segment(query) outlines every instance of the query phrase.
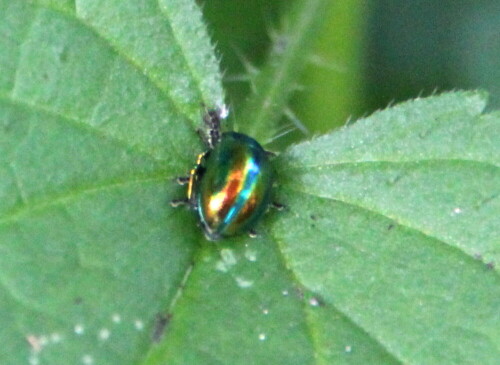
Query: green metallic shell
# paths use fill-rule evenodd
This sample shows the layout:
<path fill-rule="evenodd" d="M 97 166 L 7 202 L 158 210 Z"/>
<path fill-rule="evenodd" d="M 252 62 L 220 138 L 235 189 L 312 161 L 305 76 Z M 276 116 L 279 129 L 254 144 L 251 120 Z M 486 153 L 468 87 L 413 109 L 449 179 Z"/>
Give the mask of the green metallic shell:
<path fill-rule="evenodd" d="M 194 190 L 198 213 L 206 235 L 210 239 L 215 240 L 225 236 L 233 235 L 252 228 L 256 222 L 267 209 L 271 199 L 271 193 L 273 182 L 273 171 L 266 152 L 257 141 L 246 135 L 234 132 L 222 133 L 221 141 L 206 156 L 202 164 L 202 171 Z"/>

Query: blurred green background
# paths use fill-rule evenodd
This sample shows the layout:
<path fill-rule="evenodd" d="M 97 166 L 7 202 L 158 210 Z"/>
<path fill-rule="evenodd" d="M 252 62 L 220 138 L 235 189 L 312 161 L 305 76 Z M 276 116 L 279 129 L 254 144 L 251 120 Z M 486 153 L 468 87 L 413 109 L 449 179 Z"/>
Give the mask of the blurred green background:
<path fill-rule="evenodd" d="M 290 109 L 313 134 L 325 132 L 395 102 L 452 89 L 484 89 L 490 93 L 490 108 L 500 108 L 500 0 L 476 0 L 408 1 L 384 0 L 378 1 L 332 0 L 321 31 L 314 44 L 314 50 L 304 71 L 298 78 L 299 89 L 290 99 Z M 270 35 L 279 31 L 283 16 L 292 4 L 293 0 L 207 0 L 201 2 L 210 31 L 220 56 L 228 100 L 237 119 L 238 111 L 252 90 L 245 76 L 252 70 L 256 71 L 265 61 L 272 44 Z M 296 130 L 284 137 L 285 144 L 302 137 L 301 132 Z"/>

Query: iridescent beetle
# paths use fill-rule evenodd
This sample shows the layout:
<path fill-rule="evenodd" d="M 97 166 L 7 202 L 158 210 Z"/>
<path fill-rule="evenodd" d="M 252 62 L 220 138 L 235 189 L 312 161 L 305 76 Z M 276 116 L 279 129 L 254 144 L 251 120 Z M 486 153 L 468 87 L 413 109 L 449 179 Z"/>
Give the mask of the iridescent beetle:
<path fill-rule="evenodd" d="M 247 135 L 235 132 L 227 132 L 221 133 L 220 121 L 227 116 L 227 109 L 222 108 L 207 111 L 203 119 L 208 129 L 207 135 L 200 134 L 207 146 L 208 150 L 198 155 L 196 162 L 188 177 L 177 178 L 178 183 L 188 185 L 186 199 L 173 201 L 172 205 L 188 204 L 196 211 L 207 239 L 215 240 L 245 231 L 249 232 L 251 236 L 255 234 L 253 228 L 255 224 L 267 209 L 271 201 L 271 194 L 274 176 L 273 170 L 269 160 L 270 153 L 264 150 L 258 142 Z M 281 208 L 281 204 L 274 204 L 276 208 Z"/>

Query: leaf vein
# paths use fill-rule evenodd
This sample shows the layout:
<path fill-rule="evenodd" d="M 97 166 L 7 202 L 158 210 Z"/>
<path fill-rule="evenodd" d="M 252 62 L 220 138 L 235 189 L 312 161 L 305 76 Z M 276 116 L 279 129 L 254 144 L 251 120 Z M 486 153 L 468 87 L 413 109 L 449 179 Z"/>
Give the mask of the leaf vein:
<path fill-rule="evenodd" d="M 0 99 L 14 106 L 22 107 L 26 107 L 38 112 L 42 112 L 52 117 L 56 117 L 58 121 L 63 121 L 72 126 L 80 128 L 80 129 L 93 134 L 98 137 L 116 144 L 134 152 L 159 162 L 171 162 L 173 159 L 161 159 L 154 155 L 150 152 L 141 148 L 136 145 L 131 145 L 125 140 L 115 137 L 96 128 L 73 117 L 32 102 L 18 98 L 16 98 L 12 95 L 0 94 Z"/>
<path fill-rule="evenodd" d="M 92 194 L 97 192 L 116 189 L 127 185 L 140 184 L 150 182 L 166 181 L 173 178 L 163 174 L 157 174 L 159 175 L 131 177 L 119 181 L 115 180 L 95 185 L 81 187 L 59 195 L 55 195 L 44 199 L 44 200 L 27 204 L 12 210 L 3 215 L 0 219 L 0 226 L 15 223 L 24 216 L 36 211 L 42 211 L 49 208 L 78 198 L 83 195 Z"/>
<path fill-rule="evenodd" d="M 104 42 L 112 52 L 134 68 L 139 74 L 144 75 L 154 88 L 162 95 L 171 101 L 177 111 L 189 118 L 189 114 L 184 110 L 179 102 L 168 93 L 168 91 L 161 87 L 161 84 L 155 79 L 153 74 L 146 72 L 147 68 L 140 64 L 140 62 L 122 50 L 120 48 L 117 44 L 113 43 L 111 39 L 107 38 L 89 23 L 82 18 L 78 16 L 78 7 L 75 0 L 75 12 L 69 12 L 45 3 L 42 4 L 38 3 L 38 7 L 47 9 L 67 17 L 77 22 L 94 33 L 98 38 L 103 40 Z"/>
<path fill-rule="evenodd" d="M 187 42 L 180 42 L 180 37 L 175 27 L 170 14 L 159 2 L 159 0 L 157 0 L 157 4 L 160 11 L 165 17 L 167 19 L 168 23 L 173 35 L 176 40 L 182 55 L 187 65 L 190 72 L 198 87 L 197 91 L 201 92 L 202 80 L 202 76 L 195 72 L 195 67 L 193 67 L 191 63 L 184 47 L 183 47 Z M 201 93 L 199 95 L 200 99 L 202 99 Z"/>
<path fill-rule="evenodd" d="M 414 164 L 423 163 L 446 163 L 450 162 L 459 163 L 474 163 L 487 166 L 496 168 L 500 168 L 500 165 L 498 165 L 493 162 L 478 160 L 471 159 L 449 158 L 437 158 L 435 159 L 404 160 L 376 160 L 354 161 L 344 161 L 320 164 L 289 165 L 285 167 L 280 169 L 280 171 L 285 171 L 301 169 L 318 169 L 331 167 L 354 166 L 374 164 L 403 164 L 416 163 Z"/>
<path fill-rule="evenodd" d="M 400 226 L 404 227 L 410 230 L 415 231 L 434 241 L 441 244 L 450 249 L 455 250 L 465 255 L 471 259 L 476 260 L 473 254 L 466 251 L 458 245 L 453 245 L 453 243 L 445 241 L 444 239 L 434 236 L 430 232 L 426 232 L 416 227 L 412 226 L 410 222 L 405 222 L 397 217 L 388 215 L 378 211 L 376 211 L 364 206 L 357 202 L 352 202 L 346 199 L 329 197 L 330 196 L 322 196 L 313 194 L 313 193 L 301 190 L 294 187 L 289 187 L 290 190 L 306 195 L 321 199 L 342 203 L 360 210 L 366 211 L 384 218 L 389 219 L 393 221 Z M 500 273 L 495 269 L 496 274 Z"/>

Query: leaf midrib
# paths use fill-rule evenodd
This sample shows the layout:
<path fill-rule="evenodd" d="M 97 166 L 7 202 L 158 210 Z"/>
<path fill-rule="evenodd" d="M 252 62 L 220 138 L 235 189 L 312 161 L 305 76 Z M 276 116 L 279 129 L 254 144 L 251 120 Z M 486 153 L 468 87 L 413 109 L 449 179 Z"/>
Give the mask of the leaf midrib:
<path fill-rule="evenodd" d="M 401 360 L 392 352 L 384 344 L 368 331 L 360 324 L 354 321 L 349 315 L 338 308 L 334 303 L 327 301 L 333 310 L 340 314 L 350 322 L 354 326 L 355 326 L 372 339 L 376 343 L 395 361 L 402 364 L 408 364 L 411 362 L 405 362 Z M 271 238 L 274 242 L 277 248 L 277 251 L 283 266 L 296 286 L 306 288 L 310 290 L 298 277 L 290 265 L 287 264 L 292 260 L 288 260 L 286 254 L 285 255 L 284 243 L 279 240 L 275 235 L 271 233 Z M 310 319 L 307 308 L 307 304 L 302 300 L 301 307 L 307 328 L 307 333 L 312 345 L 314 353 L 313 354 L 313 360 L 316 365 L 320 365 L 319 358 L 314 355 L 320 352 L 317 349 L 319 345 L 315 335 L 314 326 Z"/>

